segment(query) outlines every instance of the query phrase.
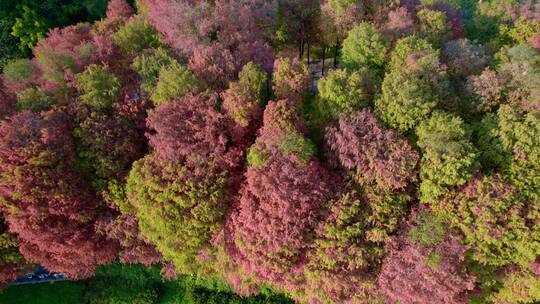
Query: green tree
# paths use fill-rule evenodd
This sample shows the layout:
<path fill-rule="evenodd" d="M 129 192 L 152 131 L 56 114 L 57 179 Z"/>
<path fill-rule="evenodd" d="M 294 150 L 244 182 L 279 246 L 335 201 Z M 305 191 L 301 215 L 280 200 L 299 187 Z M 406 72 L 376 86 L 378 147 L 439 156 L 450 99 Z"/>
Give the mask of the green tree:
<path fill-rule="evenodd" d="M 131 19 L 114 34 L 112 38 L 115 43 L 120 46 L 123 51 L 131 54 L 136 53 L 148 48 L 155 48 L 160 47 L 159 38 L 156 32 L 146 19 L 140 17 L 136 17 Z"/>
<path fill-rule="evenodd" d="M 6 79 L 13 81 L 20 81 L 28 79 L 32 75 L 33 67 L 31 61 L 27 59 L 15 59 L 7 62 L 4 68 L 3 74 Z"/>
<path fill-rule="evenodd" d="M 419 36 L 425 39 L 431 43 L 435 48 L 440 48 L 444 42 L 448 40 L 451 36 L 452 32 L 447 23 L 447 16 L 445 12 L 438 11 L 427 9 L 423 9 L 417 12 L 418 24 L 418 32 Z"/>
<path fill-rule="evenodd" d="M 157 84 L 154 92 L 152 96 L 152 100 L 156 106 L 178 99 L 190 92 L 195 93 L 203 87 L 203 85 L 189 69 L 181 65 L 174 60 L 171 65 L 165 66 L 160 70 Z"/>
<path fill-rule="evenodd" d="M 85 71 L 76 75 L 77 82 L 81 89 L 82 93 L 80 97 L 83 102 L 98 110 L 106 110 L 111 108 L 121 89 L 121 84 L 120 79 L 106 68 L 98 65 L 93 64 L 87 67 Z"/>
<path fill-rule="evenodd" d="M 537 303 L 540 299 L 540 281 L 537 275 L 526 269 L 512 272 L 502 279 L 502 287 L 495 293 L 491 295 L 490 300 L 497 304 L 508 303 Z"/>
<path fill-rule="evenodd" d="M 152 95 L 156 88 L 159 78 L 160 72 L 163 68 L 177 64 L 175 59 L 171 56 L 167 50 L 163 48 L 158 48 L 156 49 L 152 49 L 145 52 L 134 58 L 131 68 L 137 72 L 141 78 L 141 88 L 146 94 Z"/>
<path fill-rule="evenodd" d="M 434 50 L 428 42 L 414 35 L 398 40 L 396 47 L 391 56 L 390 66 L 382 84 L 382 93 L 375 101 L 375 108 L 377 113 L 387 125 L 403 132 L 411 130 L 428 117 L 429 115 L 448 95 L 449 85 L 446 72 L 439 62 L 439 52 Z"/>
<path fill-rule="evenodd" d="M 343 66 L 349 69 L 355 70 L 363 67 L 374 70 L 377 70 L 382 68 L 386 60 L 386 55 L 388 48 L 386 40 L 375 26 L 369 23 L 364 22 L 357 25 L 350 30 L 347 37 L 343 42 L 342 55 L 342 62 Z"/>
<path fill-rule="evenodd" d="M 152 154 L 132 164 L 133 168 L 127 180 L 126 193 L 132 210 L 138 218 L 141 235 L 151 243 L 155 245 L 166 261 L 172 261 L 178 273 L 187 273 L 208 271 L 207 261 L 199 256 L 212 250 L 209 244 L 210 238 L 220 227 L 224 212 L 224 196 L 226 181 L 224 174 L 218 173 L 210 166 L 196 170 L 187 166 L 160 163 Z"/>
<path fill-rule="evenodd" d="M 447 188 L 464 184 L 472 178 L 476 165 L 477 154 L 476 150 L 470 141 L 470 130 L 459 117 L 443 112 L 434 112 L 430 119 L 421 123 L 416 131 L 418 138 L 418 145 L 423 153 L 420 166 L 420 175 L 421 179 L 420 190 L 420 199 L 427 202 L 433 202 L 447 191 Z"/>
<path fill-rule="evenodd" d="M 239 74 L 239 79 L 238 83 L 242 86 L 245 86 L 249 91 L 254 93 L 254 95 L 258 100 L 260 105 L 264 105 L 266 101 L 267 95 L 267 81 L 268 77 L 266 72 L 262 69 L 260 65 L 250 62 L 244 66 Z"/>
<path fill-rule="evenodd" d="M 469 258 L 483 265 L 489 265 L 498 267 L 513 264 L 519 265 L 526 268 L 535 261 L 540 251 L 540 227 L 537 222 L 539 215 L 539 208 L 538 201 L 531 201 L 524 198 L 518 189 L 511 185 L 498 175 L 475 178 L 464 187 L 454 192 L 434 205 L 436 212 L 449 220 L 452 225 L 460 229 L 464 236 L 465 243 L 470 246 L 471 253 Z"/>
<path fill-rule="evenodd" d="M 36 88 L 32 87 L 17 93 L 17 102 L 16 107 L 17 111 L 28 110 L 35 112 L 43 111 L 50 109 L 54 102 L 54 98 L 46 94 L 40 87 Z"/>
<path fill-rule="evenodd" d="M 534 200 L 540 200 L 540 114 L 535 111 L 526 111 L 514 105 L 503 105 L 499 110 L 498 114 L 499 120 L 499 131 L 500 141 L 504 150 L 507 154 L 512 156 L 508 161 L 509 163 L 507 173 L 512 183 L 518 187 L 525 195 Z"/>
<path fill-rule="evenodd" d="M 51 27 L 50 22 L 36 11 L 25 5 L 22 5 L 22 17 L 17 18 L 12 28 L 12 36 L 19 38 L 19 48 L 23 51 L 31 49 L 40 39 L 44 38 L 46 33 L 47 29 Z"/>
<path fill-rule="evenodd" d="M 260 66 L 252 62 L 248 62 L 239 74 L 239 81 L 229 83 L 229 89 L 223 95 L 223 102 L 222 107 L 230 118 L 247 133 L 242 132 L 235 137 L 244 137 L 245 134 L 254 134 L 262 117 L 262 110 L 268 98 L 267 75 Z"/>
<path fill-rule="evenodd" d="M 351 72 L 346 70 L 335 70 L 330 72 L 323 78 L 318 81 L 317 88 L 319 94 L 316 103 L 316 110 L 323 120 L 334 119 L 338 119 L 340 114 L 353 112 L 367 106 L 369 101 L 366 92 L 366 78 L 369 77 L 368 72 L 365 68 L 360 71 Z"/>
<path fill-rule="evenodd" d="M 422 38 L 417 35 L 412 35 L 400 39 L 397 41 L 395 47 L 392 51 L 390 55 L 390 62 L 387 68 L 387 72 L 401 69 L 405 66 L 411 61 L 413 61 L 422 54 L 429 56 L 432 60 L 437 61 L 439 60 L 439 53 L 426 39 Z"/>

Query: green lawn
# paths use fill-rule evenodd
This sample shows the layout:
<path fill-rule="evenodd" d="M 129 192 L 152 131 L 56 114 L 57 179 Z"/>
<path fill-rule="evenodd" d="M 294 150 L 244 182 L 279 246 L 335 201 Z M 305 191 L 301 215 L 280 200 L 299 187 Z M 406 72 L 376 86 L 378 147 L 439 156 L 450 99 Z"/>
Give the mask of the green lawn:
<path fill-rule="evenodd" d="M 94 277 L 84 281 L 76 282 L 67 281 L 51 283 L 33 284 L 9 287 L 0 294 L 0 304 L 135 304 L 272 304 L 293 304 L 293 301 L 280 294 L 276 294 L 270 290 L 266 291 L 261 295 L 255 297 L 243 298 L 235 294 L 228 285 L 216 278 L 208 278 L 204 279 L 194 276 L 184 275 L 173 281 L 162 281 L 159 266 L 149 267 L 141 265 L 130 265 L 112 264 L 99 267 Z"/>
<path fill-rule="evenodd" d="M 22 285 L 9 287 L 0 294 L 0 303 L 4 304 L 80 304 L 84 303 L 83 299 L 83 295 L 85 288 L 83 284 L 66 281 L 56 282 L 37 284 Z"/>

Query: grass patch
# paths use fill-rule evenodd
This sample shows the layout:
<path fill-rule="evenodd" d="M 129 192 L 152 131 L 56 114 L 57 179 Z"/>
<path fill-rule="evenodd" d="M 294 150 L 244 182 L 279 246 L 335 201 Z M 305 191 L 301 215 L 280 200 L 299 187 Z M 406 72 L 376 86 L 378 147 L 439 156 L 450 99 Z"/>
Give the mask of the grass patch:
<path fill-rule="evenodd" d="M 83 295 L 85 288 L 83 283 L 67 281 L 63 281 L 61 282 L 57 282 L 12 286 L 0 293 L 0 303 L 13 304 L 78 304 L 85 303 L 83 299 Z"/>

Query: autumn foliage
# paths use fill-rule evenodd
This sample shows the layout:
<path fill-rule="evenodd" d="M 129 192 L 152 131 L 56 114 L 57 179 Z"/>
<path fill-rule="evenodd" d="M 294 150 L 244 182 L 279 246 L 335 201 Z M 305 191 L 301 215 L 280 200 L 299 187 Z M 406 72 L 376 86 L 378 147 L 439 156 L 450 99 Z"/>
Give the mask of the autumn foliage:
<path fill-rule="evenodd" d="M 531 1 L 408 1 L 394 2 L 342 0 L 246 1 L 137 0 L 135 7 L 122 0 L 110 0 L 102 20 L 53 29 L 32 48 L 33 57 L 12 60 L 3 67 L 0 85 L 0 285 L 38 265 L 76 280 L 91 277 L 100 265 L 116 262 L 161 267 L 164 279 L 190 274 L 194 280 L 212 280 L 245 297 L 277 289 L 299 303 L 395 304 L 468 303 L 494 304 L 540 302 L 540 55 L 538 51 L 540 11 Z"/>

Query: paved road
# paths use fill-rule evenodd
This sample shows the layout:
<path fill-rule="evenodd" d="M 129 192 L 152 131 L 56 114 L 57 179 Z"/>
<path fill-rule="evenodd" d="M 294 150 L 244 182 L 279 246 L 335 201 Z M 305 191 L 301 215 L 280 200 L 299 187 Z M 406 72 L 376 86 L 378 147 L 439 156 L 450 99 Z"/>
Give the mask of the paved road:
<path fill-rule="evenodd" d="M 66 280 L 62 273 L 50 273 L 44 268 L 40 266 L 33 272 L 17 278 L 16 280 L 8 284 L 11 286 L 40 283 L 58 281 L 62 281 Z"/>

